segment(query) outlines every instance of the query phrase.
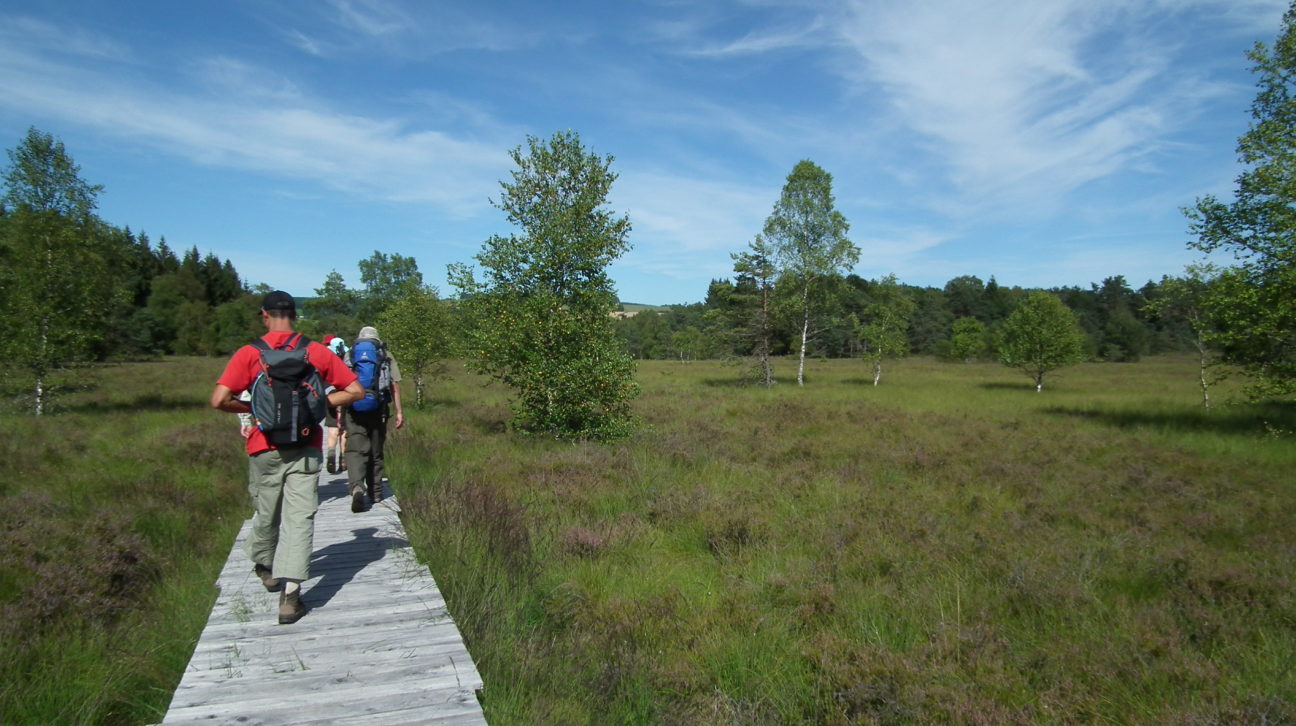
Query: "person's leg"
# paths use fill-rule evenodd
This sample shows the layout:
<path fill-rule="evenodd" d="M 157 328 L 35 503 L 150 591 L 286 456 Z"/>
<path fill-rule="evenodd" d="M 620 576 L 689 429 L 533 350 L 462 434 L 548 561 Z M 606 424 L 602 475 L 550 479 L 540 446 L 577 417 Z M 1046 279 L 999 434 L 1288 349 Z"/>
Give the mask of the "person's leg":
<path fill-rule="evenodd" d="M 349 413 L 345 416 L 346 442 L 345 455 L 347 466 L 349 492 L 364 491 L 365 485 L 366 461 L 370 454 L 370 441 L 368 433 L 363 421 L 353 413 Z"/>
<path fill-rule="evenodd" d="M 383 493 L 384 461 L 384 453 L 387 430 L 387 419 L 381 418 L 370 431 L 371 461 L 372 465 L 370 473 L 369 483 L 370 499 L 375 502 L 381 500 Z"/>
<path fill-rule="evenodd" d="M 302 581 L 309 578 L 309 566 L 313 545 L 314 518 L 318 507 L 317 487 L 322 458 L 320 449 L 311 447 L 281 450 L 284 466 L 283 502 L 278 550 L 274 562 L 274 577 Z"/>
<path fill-rule="evenodd" d="M 249 457 L 249 491 L 254 508 L 254 512 L 248 537 L 245 543 L 245 551 L 255 565 L 273 568 L 279 539 L 283 485 L 282 467 L 278 452 L 268 451 Z"/>

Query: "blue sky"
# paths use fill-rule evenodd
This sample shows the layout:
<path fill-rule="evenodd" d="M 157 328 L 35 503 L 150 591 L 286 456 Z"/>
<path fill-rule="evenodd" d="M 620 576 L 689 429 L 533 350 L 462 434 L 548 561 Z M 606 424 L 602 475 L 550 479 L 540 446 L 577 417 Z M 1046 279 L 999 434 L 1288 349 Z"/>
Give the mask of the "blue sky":
<path fill-rule="evenodd" d="M 659 304 L 699 301 L 710 279 L 732 276 L 731 252 L 742 250 L 760 230 L 795 162 L 809 158 L 833 174 L 837 202 L 862 253 L 854 272 L 870 279 L 894 272 L 904 283 L 938 286 L 964 273 L 1022 286 L 1086 285 L 1119 273 L 1135 287 L 1194 261 L 1181 208 L 1207 192 L 1229 198 L 1237 172 L 1235 140 L 1246 128 L 1255 83 L 1244 54 L 1257 40 L 1272 44 L 1286 6 L 1279 0 L 875 0 L 708 2 L 429 2 L 382 0 L 193 1 L 5 0 L 0 3 L 0 145 L 12 149 L 32 125 L 63 140 L 88 181 L 104 185 L 99 214 L 110 222 L 232 260 L 245 279 L 309 296 L 332 268 L 359 287 L 357 261 L 376 250 L 414 256 L 426 280 L 446 294 L 445 265 L 470 261 L 487 236 L 515 231 L 489 202 L 513 166 L 507 153 L 530 136 L 574 128 L 593 152 L 615 156 L 612 207 L 631 217 L 633 249 L 610 269 L 623 301 Z"/>

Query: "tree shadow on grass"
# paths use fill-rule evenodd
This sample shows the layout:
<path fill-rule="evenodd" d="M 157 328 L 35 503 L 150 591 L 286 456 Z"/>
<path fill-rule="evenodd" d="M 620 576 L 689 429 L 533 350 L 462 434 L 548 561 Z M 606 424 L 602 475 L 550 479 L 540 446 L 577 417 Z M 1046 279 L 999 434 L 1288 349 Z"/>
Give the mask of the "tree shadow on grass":
<path fill-rule="evenodd" d="M 1246 436 L 1264 435 L 1276 432 L 1290 433 L 1296 430 L 1296 403 L 1246 404 L 1208 410 L 1203 409 L 1181 412 L 1158 412 L 1131 410 L 1100 410 L 1051 407 L 1043 409 L 1045 413 L 1095 421 L 1119 428 L 1151 428 L 1182 432 L 1194 432 Z"/>
<path fill-rule="evenodd" d="M 77 402 L 79 403 L 66 403 L 55 401 L 53 405 L 55 412 L 78 413 L 86 414 L 126 412 L 167 412 L 210 408 L 208 400 L 196 400 L 192 398 L 178 398 L 155 394 L 147 394 L 128 400 Z"/>
<path fill-rule="evenodd" d="M 1001 390 L 1024 391 L 1035 392 L 1034 384 L 1028 381 L 1020 383 L 1012 383 L 1001 381 L 991 381 L 977 384 L 980 387 L 989 390 Z M 1045 391 L 1049 390 L 1046 382 Z"/>

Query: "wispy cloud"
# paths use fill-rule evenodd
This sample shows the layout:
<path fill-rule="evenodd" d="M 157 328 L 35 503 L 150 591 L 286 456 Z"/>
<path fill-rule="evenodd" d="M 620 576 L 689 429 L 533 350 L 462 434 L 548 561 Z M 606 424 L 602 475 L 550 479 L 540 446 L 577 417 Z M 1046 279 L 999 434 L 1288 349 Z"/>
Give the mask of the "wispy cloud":
<path fill-rule="evenodd" d="M 1070 191 L 1123 169 L 1158 150 L 1179 114 L 1190 109 L 1192 75 L 1169 73 L 1175 50 L 1138 31 L 1155 7 L 1090 0 L 1022 4 L 1013 0 L 990 0 L 972 5 L 954 0 L 930 0 L 916 4 L 897 5 L 857 2 L 841 26 L 843 37 L 861 61 L 852 78 L 863 89 L 882 89 L 893 113 L 935 145 L 928 161 L 937 164 L 960 197 L 943 201 L 949 213 L 1030 205 L 1043 210 L 1061 202 Z"/>
<path fill-rule="evenodd" d="M 826 38 L 823 33 L 824 25 L 820 18 L 815 17 L 806 25 L 791 27 L 784 27 L 748 32 L 735 39 L 718 41 L 707 40 L 681 48 L 678 53 L 688 56 L 722 58 L 753 55 L 794 48 L 821 47 Z"/>
<path fill-rule="evenodd" d="M 70 125 L 87 126 L 208 165 L 254 170 L 384 201 L 429 203 L 460 219 L 480 213 L 508 164 L 501 144 L 462 140 L 436 129 L 422 128 L 402 119 L 367 116 L 336 110 L 326 103 L 306 96 L 278 74 L 227 58 L 211 58 L 193 63 L 200 89 L 179 90 L 127 83 L 109 67 L 60 62 L 13 45 L 0 53 L 0 105 L 31 115 L 60 119 Z"/>
<path fill-rule="evenodd" d="M 367 36 L 376 37 L 388 36 L 413 28 L 412 19 L 396 4 L 382 0 L 327 0 L 333 22 L 345 30 Z"/>
<path fill-rule="evenodd" d="M 72 27 L 59 26 L 42 20 L 20 16 L 0 16 L 0 46 L 38 48 L 47 53 L 64 57 L 68 56 L 102 61 L 129 62 L 134 56 L 126 45 L 111 38 Z"/>

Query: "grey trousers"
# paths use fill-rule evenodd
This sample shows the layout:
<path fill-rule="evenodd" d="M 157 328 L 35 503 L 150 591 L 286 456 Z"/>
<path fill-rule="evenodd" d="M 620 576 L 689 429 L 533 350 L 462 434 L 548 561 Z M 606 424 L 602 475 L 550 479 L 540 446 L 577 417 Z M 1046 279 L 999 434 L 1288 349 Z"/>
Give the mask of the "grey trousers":
<path fill-rule="evenodd" d="M 307 446 L 301 448 L 265 451 L 249 458 L 249 492 L 254 509 L 251 529 L 245 544 L 245 551 L 253 562 L 272 568 L 272 577 L 302 580 L 309 579 L 309 566 L 313 545 L 314 518 L 318 507 L 317 486 L 322 460 L 321 449 Z"/>
<path fill-rule="evenodd" d="M 385 410 L 364 413 L 347 410 L 344 418 L 347 437 L 345 452 L 349 489 L 349 494 L 366 493 L 366 486 L 371 484 L 374 493 L 381 494 L 384 471 L 384 449 L 387 432 L 387 418 Z"/>

